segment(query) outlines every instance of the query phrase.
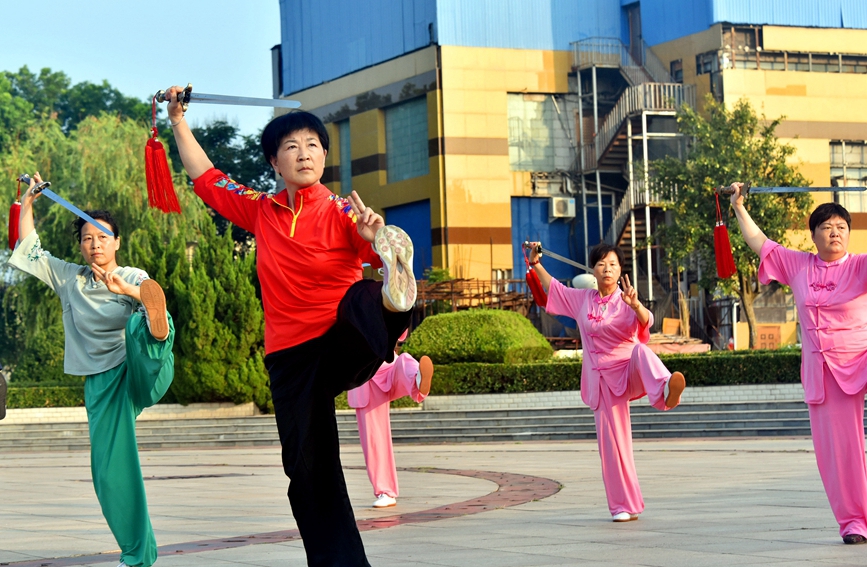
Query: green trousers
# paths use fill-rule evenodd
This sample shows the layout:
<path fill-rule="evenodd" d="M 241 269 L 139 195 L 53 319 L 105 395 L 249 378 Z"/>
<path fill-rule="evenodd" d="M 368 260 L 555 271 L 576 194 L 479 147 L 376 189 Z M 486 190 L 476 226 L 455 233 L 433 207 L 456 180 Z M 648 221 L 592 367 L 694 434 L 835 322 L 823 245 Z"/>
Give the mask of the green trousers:
<path fill-rule="evenodd" d="M 88 418 L 91 447 L 91 467 L 94 487 L 104 516 L 121 550 L 121 560 L 131 566 L 149 567 L 157 560 L 157 547 L 147 508 L 147 503 L 135 432 L 135 420 L 142 410 L 153 405 L 161 399 L 171 384 L 174 375 L 172 347 L 174 336 L 174 325 L 169 315 L 170 334 L 165 341 L 158 341 L 151 336 L 144 315 L 136 312 L 128 320 L 125 331 L 126 341 L 126 360 L 113 369 L 85 378 L 85 402 Z"/>

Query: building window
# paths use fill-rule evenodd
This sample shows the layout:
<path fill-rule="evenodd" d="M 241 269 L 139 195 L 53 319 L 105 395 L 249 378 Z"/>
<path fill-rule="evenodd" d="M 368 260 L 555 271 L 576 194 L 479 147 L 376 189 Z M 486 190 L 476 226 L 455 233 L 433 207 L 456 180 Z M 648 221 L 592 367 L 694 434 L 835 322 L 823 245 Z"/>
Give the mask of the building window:
<path fill-rule="evenodd" d="M 867 144 L 863 141 L 831 141 L 830 146 L 831 170 L 831 182 L 833 186 L 848 187 L 858 187 L 867 185 Z M 838 192 L 839 202 L 851 212 L 867 212 L 867 196 L 863 191 Z"/>
<path fill-rule="evenodd" d="M 682 59 L 678 59 L 670 62 L 670 74 L 674 82 L 679 83 L 683 83 L 683 64 Z"/>
<path fill-rule="evenodd" d="M 338 122 L 338 129 L 339 147 L 340 163 L 339 170 L 340 174 L 341 194 L 349 194 L 352 190 L 352 167 L 351 150 L 350 123 L 348 119 Z"/>
<path fill-rule="evenodd" d="M 696 74 L 699 75 L 708 74 L 714 72 L 719 71 L 719 58 L 716 51 L 711 51 L 696 55 Z"/>
<path fill-rule="evenodd" d="M 759 55 L 759 64 L 761 70 L 786 70 L 786 54 L 779 52 L 761 52 Z"/>
<path fill-rule="evenodd" d="M 831 72 L 836 73 L 840 72 L 840 58 L 836 55 L 823 55 L 813 54 L 811 57 L 811 72 Z"/>
<path fill-rule="evenodd" d="M 429 174 L 428 123 L 427 99 L 423 96 L 385 109 L 387 172 L 387 179 L 390 183 Z"/>
<path fill-rule="evenodd" d="M 853 56 L 841 55 L 841 62 L 842 66 L 840 70 L 844 73 L 860 73 L 862 74 L 867 73 L 867 57 L 861 56 Z"/>
<path fill-rule="evenodd" d="M 555 130 L 559 125 L 552 97 L 542 94 L 508 94 L 509 154 L 511 169 L 517 171 L 539 171 L 546 172 L 555 170 Z"/>
<path fill-rule="evenodd" d="M 788 71 L 795 71 L 808 72 L 811 70 L 810 65 L 810 59 L 809 54 L 801 53 L 789 53 L 787 57 L 788 61 Z"/>

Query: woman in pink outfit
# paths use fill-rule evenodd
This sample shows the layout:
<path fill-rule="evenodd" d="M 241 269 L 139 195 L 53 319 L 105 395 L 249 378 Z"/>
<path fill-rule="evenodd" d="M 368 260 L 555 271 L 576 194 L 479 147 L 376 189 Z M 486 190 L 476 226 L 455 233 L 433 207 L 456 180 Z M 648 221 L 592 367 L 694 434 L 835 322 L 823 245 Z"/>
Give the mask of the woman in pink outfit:
<path fill-rule="evenodd" d="M 651 406 L 664 411 L 677 406 L 685 386 L 683 374 L 669 372 L 657 356 L 646 345 L 654 317 L 641 303 L 627 276 L 621 278 L 624 255 L 620 248 L 602 243 L 591 249 L 590 260 L 598 289 L 580 289 L 568 288 L 549 275 L 539 262 L 535 242 L 529 261 L 549 295 L 546 308 L 547 313 L 570 316 L 578 322 L 583 349 L 581 388 L 582 399 L 594 412 L 598 444 L 602 465 L 602 474 L 612 520 L 619 523 L 634 520 L 645 509 L 633 457 L 629 401 L 648 395 Z"/>
<path fill-rule="evenodd" d="M 821 204 L 812 212 L 808 223 L 817 254 L 788 249 L 768 239 L 751 218 L 743 204 L 742 183 L 734 183 L 731 200 L 744 239 L 753 251 L 760 255 L 759 279 L 764 285 L 773 280 L 791 287 L 797 307 L 802 338 L 801 377 L 809 410 L 814 448 L 820 476 L 845 544 L 867 543 L 867 466 L 865 462 L 864 403 L 867 388 L 867 255 L 848 255 L 851 217 L 846 208 L 834 203 Z"/>
<path fill-rule="evenodd" d="M 399 493 L 397 474 L 394 456 L 389 415 L 390 402 L 409 395 L 416 403 L 421 403 L 429 393 L 433 371 L 433 365 L 429 357 L 423 355 L 418 362 L 408 354 L 399 354 L 392 363 L 384 362 L 371 380 L 358 387 L 347 392 L 349 406 L 356 409 L 360 440 L 370 481 L 377 499 L 373 504 L 373 508 L 384 508 L 396 505 L 396 499 Z M 405 332 L 401 340 L 407 336 Z"/>

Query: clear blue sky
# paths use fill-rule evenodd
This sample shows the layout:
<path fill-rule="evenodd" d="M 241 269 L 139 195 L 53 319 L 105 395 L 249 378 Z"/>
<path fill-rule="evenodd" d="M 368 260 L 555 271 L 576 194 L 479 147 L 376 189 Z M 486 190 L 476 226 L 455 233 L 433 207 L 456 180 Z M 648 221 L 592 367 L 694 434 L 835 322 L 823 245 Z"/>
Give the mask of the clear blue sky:
<path fill-rule="evenodd" d="M 101 83 L 104 79 L 128 96 L 148 99 L 158 90 L 176 84 L 193 83 L 194 90 L 205 93 L 272 98 L 271 47 L 280 43 L 279 0 L 175 0 L 163 1 L 125 0 L 0 0 L 0 21 L 4 27 L 0 42 L 0 70 L 16 71 L 25 64 L 35 73 L 44 67 L 66 72 L 73 84 L 84 81 Z M 193 124 L 218 118 L 234 123 L 246 134 L 256 133 L 271 117 L 270 109 L 206 105 L 191 106 L 186 118 Z"/>

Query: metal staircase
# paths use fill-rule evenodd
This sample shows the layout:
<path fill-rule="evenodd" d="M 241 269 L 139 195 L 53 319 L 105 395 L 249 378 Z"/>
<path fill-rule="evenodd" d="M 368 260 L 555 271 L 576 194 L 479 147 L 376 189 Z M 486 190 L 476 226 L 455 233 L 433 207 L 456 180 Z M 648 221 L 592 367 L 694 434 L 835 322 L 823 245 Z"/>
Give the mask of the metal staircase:
<path fill-rule="evenodd" d="M 643 41 L 639 49 L 630 49 L 617 38 L 589 38 L 573 43 L 573 67 L 577 74 L 580 91 L 583 71 L 590 76 L 594 130 L 588 138 L 582 125 L 579 143 L 579 173 L 581 178 L 582 200 L 586 215 L 586 183 L 595 184 L 588 176 L 595 176 L 597 202 L 601 202 L 601 171 L 608 173 L 617 172 L 626 183 L 605 236 L 605 242 L 620 245 L 632 263 L 633 277 L 639 274 L 635 248 L 645 241 L 650 234 L 650 224 L 664 203 L 663 196 L 647 189 L 648 181 L 645 164 L 648 159 L 648 139 L 677 134 L 648 132 L 648 121 L 657 116 L 674 116 L 678 108 L 685 103 L 695 107 L 695 87 L 673 82 L 664 66 Z M 618 70 L 622 86 L 616 101 L 600 118 L 600 98 L 597 89 L 597 69 Z M 653 275 L 651 251 L 646 247 L 646 272 Z M 645 295 L 653 299 L 653 283 L 647 280 Z M 583 109 L 579 120 L 583 123 Z"/>

